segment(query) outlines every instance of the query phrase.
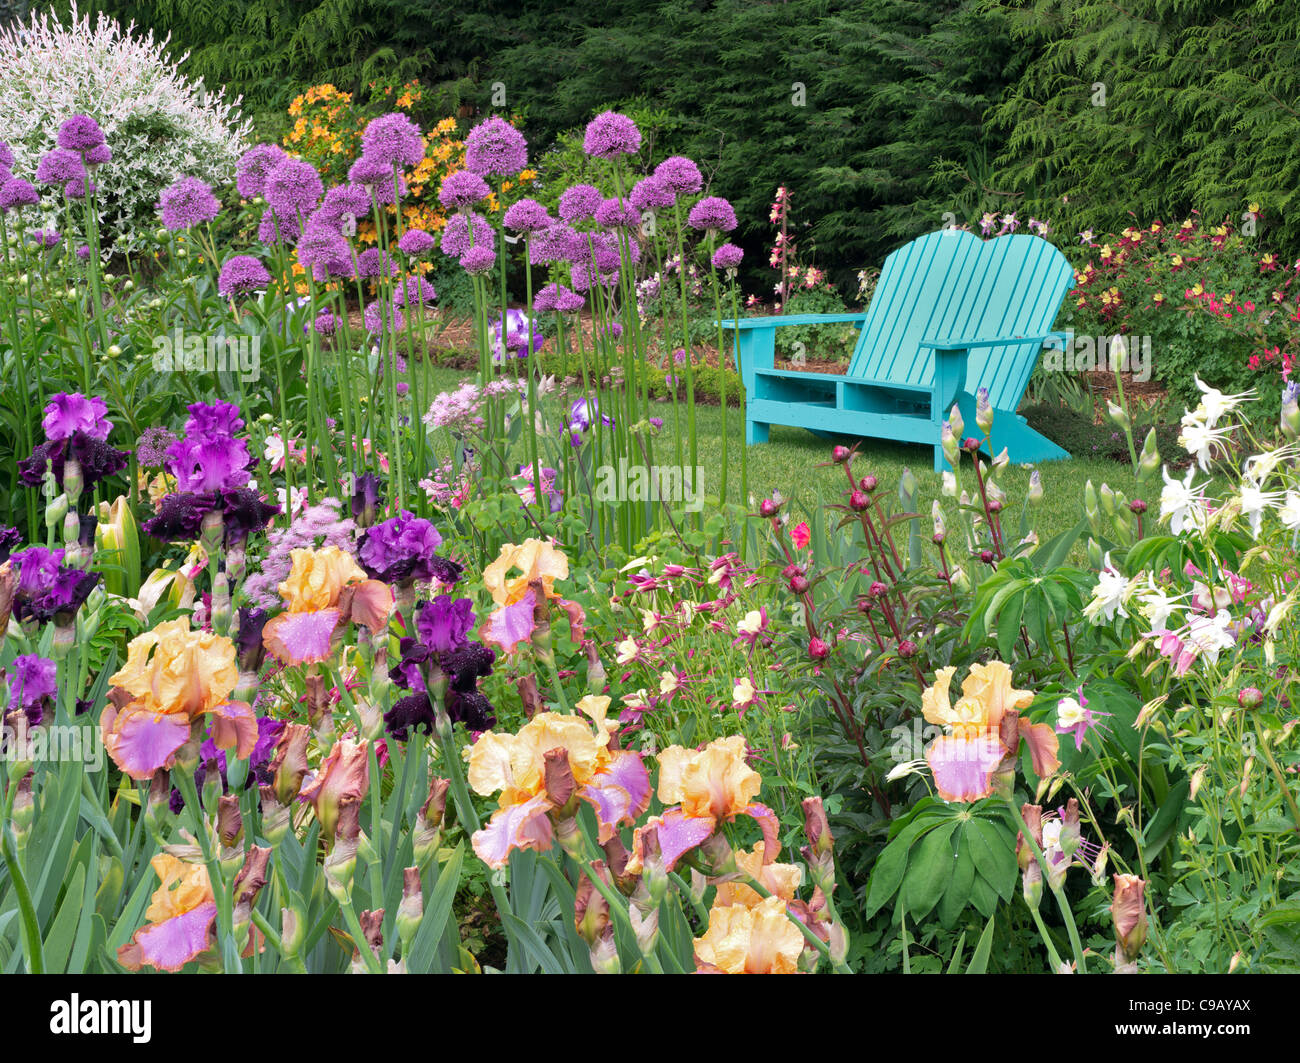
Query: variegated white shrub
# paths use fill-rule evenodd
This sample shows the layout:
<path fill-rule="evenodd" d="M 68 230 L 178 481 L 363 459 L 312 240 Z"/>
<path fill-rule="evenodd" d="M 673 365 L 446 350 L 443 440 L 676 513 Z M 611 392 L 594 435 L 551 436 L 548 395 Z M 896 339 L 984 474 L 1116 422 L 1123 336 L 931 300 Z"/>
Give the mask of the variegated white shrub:
<path fill-rule="evenodd" d="M 101 13 L 94 24 L 73 5 L 67 24 L 47 12 L 0 30 L 0 140 L 8 143 L 15 157 L 14 174 L 32 181 L 39 159 L 54 146 L 60 123 L 76 113 L 88 114 L 101 125 L 114 158 L 96 172 L 105 244 L 122 234 L 128 247 L 136 247 L 153 226 L 159 193 L 180 175 L 196 176 L 213 183 L 230 179 L 235 161 L 244 149 L 249 123 L 239 115 L 239 99 L 227 101 L 222 90 L 212 91 L 177 72 L 188 53 L 175 62 L 165 52 L 168 39 L 158 41 Z M 43 188 L 51 212 L 46 221 L 61 229 L 62 194 Z"/>

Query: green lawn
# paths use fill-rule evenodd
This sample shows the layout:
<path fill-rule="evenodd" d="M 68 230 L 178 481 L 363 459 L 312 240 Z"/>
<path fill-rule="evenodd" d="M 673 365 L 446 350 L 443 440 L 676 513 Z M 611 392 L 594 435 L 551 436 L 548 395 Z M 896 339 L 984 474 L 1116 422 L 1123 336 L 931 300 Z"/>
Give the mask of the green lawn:
<path fill-rule="evenodd" d="M 798 428 L 772 427 L 770 442 L 750 447 L 748 457 L 749 493 L 757 500 L 778 491 L 792 501 L 796 516 L 822 504 L 842 501 L 847 484 L 842 470 L 837 466 L 815 467 L 829 460 L 831 443 Z M 1141 497 L 1129 467 L 1104 460 L 1070 459 L 1040 465 L 1045 495 L 1034 518 L 1041 541 L 1075 525 L 1082 516 L 1082 493 L 1089 478 L 1099 489 L 1103 481 L 1130 498 Z M 894 493 L 904 468 L 910 468 L 919 481 L 918 508 L 928 515 L 932 499 L 940 496 L 940 475 L 932 471 L 932 451 L 926 447 L 875 440 L 864 442 L 852 467 L 859 477 L 874 473 L 884 489 Z M 721 409 L 716 406 L 696 406 L 696 422 L 700 464 L 705 470 L 705 496 L 716 497 L 721 486 L 722 448 Z M 728 500 L 742 502 L 740 458 L 743 444 L 743 414 L 734 407 L 727 412 L 728 458 Z M 1009 527 L 1016 530 L 1031 471 L 1030 466 L 1012 466 L 1001 475 L 1000 482 L 1008 496 Z M 657 405 L 666 424 L 656 444 L 656 461 L 663 461 L 673 450 L 673 405 L 666 402 Z M 461 370 L 429 369 L 429 381 L 435 388 L 450 389 L 473 374 Z M 1145 499 L 1154 508 L 1159 493 L 1149 488 Z M 972 491 L 975 486 L 967 465 L 963 485 Z M 679 407 L 685 441 L 685 404 Z"/>

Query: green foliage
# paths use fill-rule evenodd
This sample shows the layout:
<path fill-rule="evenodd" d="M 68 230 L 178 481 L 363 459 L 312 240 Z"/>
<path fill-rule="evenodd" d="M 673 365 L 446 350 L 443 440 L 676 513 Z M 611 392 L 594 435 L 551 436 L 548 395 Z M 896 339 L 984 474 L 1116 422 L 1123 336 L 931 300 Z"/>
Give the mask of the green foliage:
<path fill-rule="evenodd" d="M 1092 418 L 1067 407 L 1045 402 L 1026 406 L 1020 411 L 1030 426 L 1065 449 L 1074 457 L 1104 458 L 1126 466 L 1130 461 L 1125 435 L 1108 423 L 1100 425 L 1094 423 Z M 1161 453 L 1173 455 L 1179 452 L 1177 444 L 1178 424 L 1142 423 L 1134 427 L 1134 438 L 1142 441 L 1151 427 L 1156 427 L 1158 447 Z"/>

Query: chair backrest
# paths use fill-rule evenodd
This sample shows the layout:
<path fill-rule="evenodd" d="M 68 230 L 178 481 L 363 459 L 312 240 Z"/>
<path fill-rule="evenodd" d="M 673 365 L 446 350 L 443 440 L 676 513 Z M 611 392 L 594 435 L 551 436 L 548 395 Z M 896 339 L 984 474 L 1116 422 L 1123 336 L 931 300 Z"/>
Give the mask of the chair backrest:
<path fill-rule="evenodd" d="M 917 345 L 923 340 L 1028 335 L 1050 331 L 1067 290 L 1073 285 L 1073 269 L 1059 250 L 1042 238 L 1030 235 L 1007 235 L 988 240 L 955 228 L 927 234 L 894 251 L 886 259 L 847 374 L 884 382 L 929 386 L 933 381 L 934 353 Z M 1022 345 L 971 350 L 965 386 L 970 393 L 987 386 L 993 407 L 1014 410 L 1018 404 L 1038 356 L 1038 347 Z"/>

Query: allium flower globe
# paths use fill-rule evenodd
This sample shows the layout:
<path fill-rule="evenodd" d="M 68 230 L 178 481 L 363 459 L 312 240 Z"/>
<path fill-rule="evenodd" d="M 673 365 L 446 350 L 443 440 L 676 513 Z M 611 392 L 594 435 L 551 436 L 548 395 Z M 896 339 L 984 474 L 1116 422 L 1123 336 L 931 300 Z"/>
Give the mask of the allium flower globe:
<path fill-rule="evenodd" d="M 199 178 L 183 177 L 163 191 L 158 207 L 163 226 L 172 231 L 184 231 L 196 225 L 214 220 L 220 212 L 220 205 L 210 186 Z"/>
<path fill-rule="evenodd" d="M 641 135 L 635 123 L 625 115 L 610 111 L 606 111 L 596 117 L 587 125 L 584 138 L 584 150 L 588 155 L 599 158 L 611 158 L 620 154 L 634 154 L 640 149 Z"/>
<path fill-rule="evenodd" d="M 497 116 L 492 116 L 471 130 L 465 140 L 465 164 L 467 169 L 484 176 L 514 176 L 527 167 L 527 142 L 523 135 L 508 122 Z"/>
<path fill-rule="evenodd" d="M 371 120 L 362 136 L 362 154 L 371 158 L 382 161 L 392 168 L 413 167 L 420 163 L 425 153 L 425 143 L 418 126 L 404 113 L 392 112 Z"/>

